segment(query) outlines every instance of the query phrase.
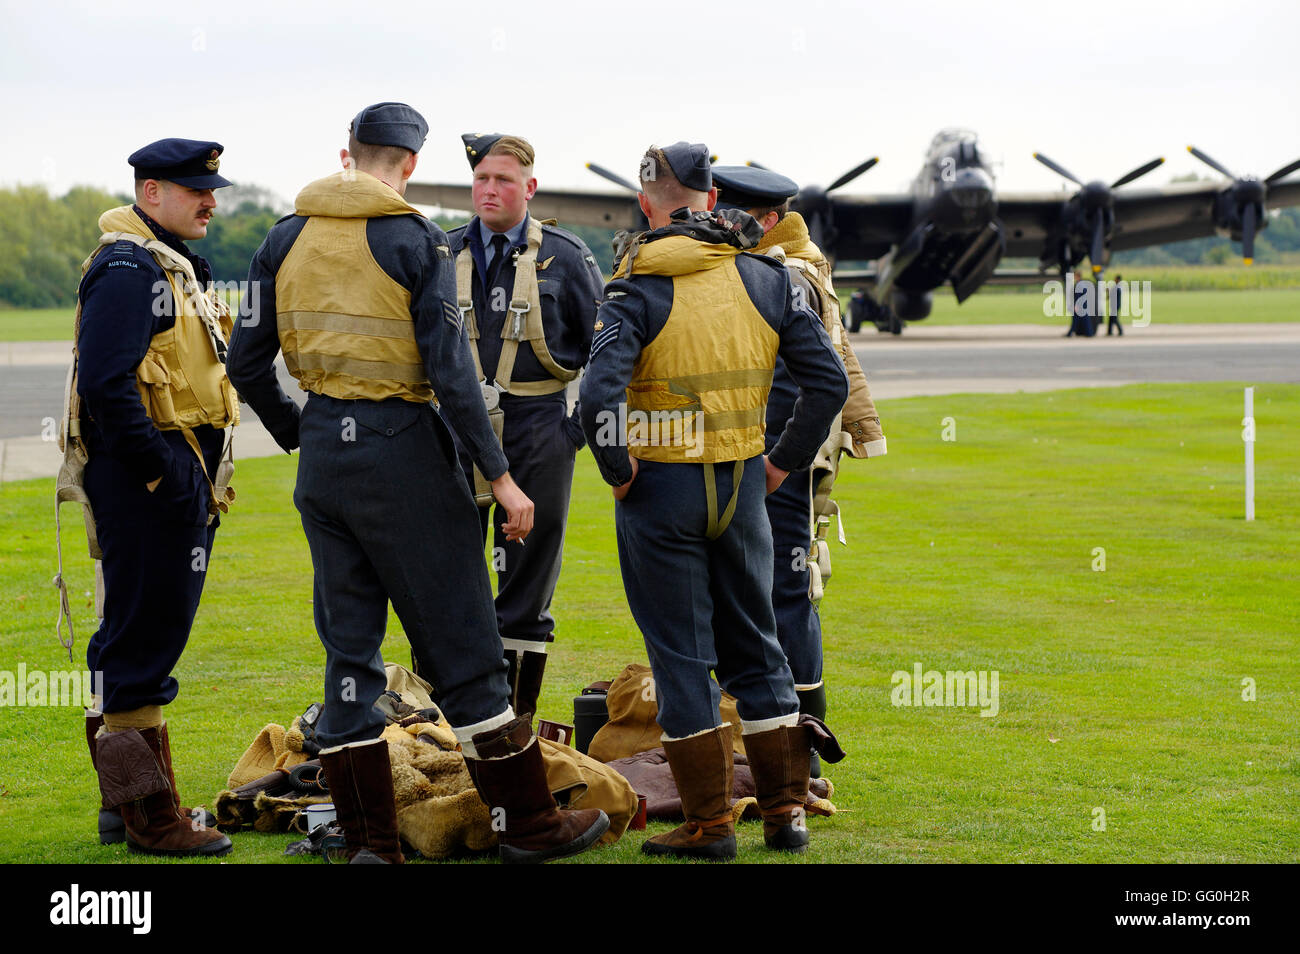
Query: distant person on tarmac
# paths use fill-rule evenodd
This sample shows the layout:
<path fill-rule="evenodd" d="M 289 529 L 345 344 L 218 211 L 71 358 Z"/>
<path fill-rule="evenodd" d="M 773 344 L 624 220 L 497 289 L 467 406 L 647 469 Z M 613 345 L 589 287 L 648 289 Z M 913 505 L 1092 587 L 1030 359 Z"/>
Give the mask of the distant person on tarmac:
<path fill-rule="evenodd" d="M 1091 337 L 1095 335 L 1096 327 L 1094 319 L 1095 315 L 1095 294 L 1092 302 L 1089 301 L 1089 283 L 1082 279 L 1082 272 L 1075 270 L 1074 275 L 1074 285 L 1071 312 L 1072 319 L 1070 329 L 1066 337 L 1078 336 L 1083 337 Z"/>
<path fill-rule="evenodd" d="M 1109 288 L 1107 336 L 1111 336 L 1113 331 L 1122 336 L 1124 332 L 1119 317 L 1123 301 L 1122 276 L 1117 273 Z"/>

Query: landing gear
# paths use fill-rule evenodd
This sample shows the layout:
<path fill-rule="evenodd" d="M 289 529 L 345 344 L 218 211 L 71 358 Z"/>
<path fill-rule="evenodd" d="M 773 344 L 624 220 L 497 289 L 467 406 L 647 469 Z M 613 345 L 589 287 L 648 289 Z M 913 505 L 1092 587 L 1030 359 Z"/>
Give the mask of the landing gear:
<path fill-rule="evenodd" d="M 869 322 L 881 333 L 902 334 L 904 321 L 896 316 L 891 308 L 881 305 L 865 292 L 856 291 L 851 294 L 846 324 L 850 332 L 858 332 L 864 323 Z"/>
<path fill-rule="evenodd" d="M 866 295 L 860 291 L 856 291 L 851 294 L 846 324 L 849 332 L 855 332 L 859 331 L 864 320 L 866 309 Z"/>

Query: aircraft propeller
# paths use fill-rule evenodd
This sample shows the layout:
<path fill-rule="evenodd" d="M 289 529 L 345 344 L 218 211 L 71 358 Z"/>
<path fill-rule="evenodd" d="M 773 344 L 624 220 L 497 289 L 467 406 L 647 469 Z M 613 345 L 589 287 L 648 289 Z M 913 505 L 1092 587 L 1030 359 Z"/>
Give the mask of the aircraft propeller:
<path fill-rule="evenodd" d="M 586 162 L 586 168 L 601 177 L 635 193 L 639 193 L 640 189 L 628 180 L 605 168 L 593 162 Z"/>
<path fill-rule="evenodd" d="M 829 193 L 846 185 L 870 169 L 879 162 L 879 157 L 872 157 L 842 175 L 824 188 L 814 185 L 803 186 L 792 204 L 806 220 L 811 240 L 828 255 L 834 247 L 835 230 L 833 223 L 833 209 Z M 746 164 L 756 168 L 767 169 L 761 164 L 751 160 Z"/>
<path fill-rule="evenodd" d="M 1101 274 L 1107 259 L 1107 238 L 1114 225 L 1114 189 L 1131 182 L 1153 170 L 1165 161 L 1163 157 L 1152 160 L 1132 170 L 1109 185 L 1100 180 L 1085 183 L 1069 171 L 1042 154 L 1034 152 L 1034 158 L 1058 174 L 1081 187 L 1071 201 L 1077 200 L 1083 222 L 1078 222 L 1079 230 L 1088 236 L 1089 257 L 1094 275 Z M 1063 261 L 1062 272 L 1068 267 Z"/>
<path fill-rule="evenodd" d="M 1216 224 L 1235 233 L 1239 225 L 1243 257 L 1246 265 L 1252 265 L 1254 256 L 1254 240 L 1264 213 L 1264 205 L 1269 185 L 1285 177 L 1300 167 L 1300 158 L 1279 169 L 1262 181 L 1253 175 L 1236 176 L 1224 166 L 1190 144 L 1187 149 L 1194 156 L 1231 180 L 1233 184 L 1227 192 L 1221 194 L 1220 199 L 1216 204 Z"/>

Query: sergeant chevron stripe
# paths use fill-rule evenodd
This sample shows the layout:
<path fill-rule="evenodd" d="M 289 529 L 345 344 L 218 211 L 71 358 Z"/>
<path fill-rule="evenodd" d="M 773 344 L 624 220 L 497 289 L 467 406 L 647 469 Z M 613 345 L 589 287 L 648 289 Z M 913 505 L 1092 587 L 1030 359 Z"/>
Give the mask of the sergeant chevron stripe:
<path fill-rule="evenodd" d="M 591 353 L 592 357 L 596 356 L 603 347 L 617 339 L 619 331 L 621 327 L 621 319 L 605 326 L 593 339 Z"/>

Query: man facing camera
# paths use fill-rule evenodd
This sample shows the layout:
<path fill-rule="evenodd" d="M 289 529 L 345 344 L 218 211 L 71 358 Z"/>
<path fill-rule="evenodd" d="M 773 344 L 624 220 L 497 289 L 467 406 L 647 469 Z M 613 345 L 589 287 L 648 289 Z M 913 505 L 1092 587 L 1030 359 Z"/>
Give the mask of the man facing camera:
<path fill-rule="evenodd" d="M 577 236 L 531 217 L 527 204 L 536 192 L 533 146 L 521 138 L 496 134 L 467 134 L 462 137 L 473 174 L 472 194 L 476 217 L 448 235 L 456 266 L 458 304 L 465 319 L 479 378 L 491 403 L 499 405 L 502 445 L 518 485 L 537 504 L 535 523 L 526 545 L 510 539 L 498 526 L 494 531 L 494 562 L 498 575 L 496 614 L 505 652 L 514 710 L 522 716 L 535 714 L 554 624 L 549 608 L 559 578 L 576 451 L 585 443 L 576 412 L 569 414 L 565 388 L 586 362 L 604 281 L 590 251 Z M 480 489 L 480 520 L 485 539 L 495 502 L 485 486 Z M 469 480 L 477 479 L 469 453 L 462 448 L 461 461 Z"/>

